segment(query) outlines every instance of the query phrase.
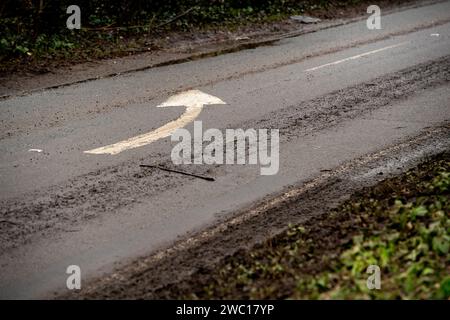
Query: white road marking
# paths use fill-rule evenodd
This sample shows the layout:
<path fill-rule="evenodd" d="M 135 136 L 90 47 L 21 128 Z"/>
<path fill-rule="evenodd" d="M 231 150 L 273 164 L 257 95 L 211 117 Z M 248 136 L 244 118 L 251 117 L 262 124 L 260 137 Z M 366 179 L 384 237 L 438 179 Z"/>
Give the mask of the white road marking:
<path fill-rule="evenodd" d="M 36 152 L 40 153 L 44 151 L 41 149 L 29 149 L 28 152 Z"/>
<path fill-rule="evenodd" d="M 147 145 L 155 141 L 169 136 L 179 128 L 184 127 L 198 117 L 204 105 L 219 104 L 227 104 L 220 99 L 214 96 L 202 92 L 198 90 L 190 90 L 173 96 L 157 107 L 182 106 L 186 106 L 185 112 L 177 119 L 168 123 L 153 131 L 139 135 L 135 137 L 109 145 L 102 147 L 86 151 L 83 153 L 92 154 L 117 154 L 123 151 Z"/>
<path fill-rule="evenodd" d="M 438 33 L 434 33 L 429 36 L 435 37 L 439 37 L 441 35 Z"/>
<path fill-rule="evenodd" d="M 309 72 L 317 70 L 326 67 L 339 64 L 345 62 L 352 60 L 353 60 L 366 56 L 380 52 L 397 47 L 398 47 L 405 44 L 407 42 L 403 42 L 398 44 L 385 47 L 371 51 L 361 54 L 353 56 L 343 59 L 329 63 L 315 67 L 305 70 L 305 72 Z"/>

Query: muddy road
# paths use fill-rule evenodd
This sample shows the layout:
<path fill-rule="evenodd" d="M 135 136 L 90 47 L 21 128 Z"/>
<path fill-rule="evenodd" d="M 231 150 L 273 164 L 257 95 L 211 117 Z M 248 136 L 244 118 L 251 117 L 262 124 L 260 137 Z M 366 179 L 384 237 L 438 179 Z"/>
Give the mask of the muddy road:
<path fill-rule="evenodd" d="M 143 286 L 122 296 L 142 296 L 144 288 L 158 288 L 214 259 L 231 253 L 242 245 L 249 245 L 293 222 L 325 210 L 357 188 L 378 181 L 380 171 L 387 175 L 405 170 L 423 157 L 447 150 L 450 143 L 450 1 L 444 1 L 383 16 L 383 29 L 368 31 L 365 20 L 277 41 L 269 45 L 195 61 L 161 67 L 19 95 L 11 95 L 1 100 L 0 163 L 0 266 L 0 297 L 25 298 L 48 297 L 52 292 L 65 293 L 66 267 L 75 264 L 81 267 L 86 294 L 105 288 L 105 296 L 112 291 L 130 287 L 137 275 L 144 275 Z M 175 168 L 170 155 L 175 143 L 163 136 L 149 144 L 139 145 L 129 139 L 155 130 L 182 117 L 187 109 L 181 105 L 155 108 L 172 96 L 192 89 L 199 90 L 225 102 L 204 106 L 195 119 L 203 122 L 203 128 L 280 129 L 279 173 L 269 176 L 261 175 L 259 165 L 178 165 L 177 169 L 214 178 L 210 181 L 166 171 L 139 167 L 146 164 Z M 274 206 L 272 211 L 257 209 L 277 202 L 310 187 L 304 210 L 295 213 Z M 86 153 L 118 142 L 131 146 L 119 153 Z M 113 270 L 122 270 L 108 276 L 97 278 Z M 245 227 L 240 231 L 235 229 L 232 223 Z M 185 126 L 192 133 L 193 122 Z"/>

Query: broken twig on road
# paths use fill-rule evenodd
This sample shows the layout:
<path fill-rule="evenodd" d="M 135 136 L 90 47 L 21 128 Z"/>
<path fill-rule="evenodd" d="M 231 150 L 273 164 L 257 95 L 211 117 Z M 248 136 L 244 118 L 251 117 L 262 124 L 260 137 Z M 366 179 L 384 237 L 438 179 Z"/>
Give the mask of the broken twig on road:
<path fill-rule="evenodd" d="M 195 177 L 209 181 L 215 181 L 215 179 L 211 177 L 204 176 L 177 170 L 167 168 L 155 165 L 140 165 L 140 167 L 151 168 L 156 168 L 165 171 L 177 173 Z"/>

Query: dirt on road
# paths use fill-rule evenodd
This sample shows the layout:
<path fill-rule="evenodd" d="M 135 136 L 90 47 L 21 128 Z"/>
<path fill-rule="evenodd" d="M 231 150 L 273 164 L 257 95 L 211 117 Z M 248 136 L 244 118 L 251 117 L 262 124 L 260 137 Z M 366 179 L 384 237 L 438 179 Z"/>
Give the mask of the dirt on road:
<path fill-rule="evenodd" d="M 169 174 L 159 170 L 144 170 L 138 166 L 143 163 L 158 163 L 169 168 L 173 165 L 169 156 L 155 154 L 139 160 L 125 162 L 118 166 L 104 168 L 75 178 L 64 184 L 33 192 L 21 197 L 0 201 L 2 218 L 0 222 L 1 249 L 6 250 L 17 247 L 29 241 L 36 235 L 46 236 L 67 230 L 67 224 L 74 230 L 91 219 L 113 214 L 117 208 L 131 206 L 141 199 L 157 195 L 163 191 L 190 181 L 195 178 Z M 331 93 L 296 106 L 291 106 L 268 114 L 261 118 L 241 123 L 237 126 L 244 128 L 280 128 L 280 143 L 296 137 L 302 137 L 310 135 L 317 131 L 332 127 L 347 119 L 353 119 L 361 115 L 392 103 L 402 101 L 417 92 L 446 85 L 450 80 L 450 57 L 445 57 L 441 59 L 416 66 L 375 79 L 369 83 L 365 83 Z M 188 171 L 198 174 L 219 177 L 224 175 L 224 165 L 202 166 L 189 166 Z M 15 132 L 15 127 L 7 128 L 10 132 Z"/>
<path fill-rule="evenodd" d="M 430 179 L 430 168 L 439 168 L 429 163 L 411 171 L 414 178 L 409 173 L 398 178 L 396 176 L 423 163 L 424 159 L 440 159 L 448 165 L 447 145 L 441 145 L 450 134 L 450 127 L 445 126 L 430 130 L 410 140 L 347 163 L 301 186 L 289 188 L 277 196 L 268 198 L 255 206 L 238 212 L 223 223 L 180 241 L 170 248 L 132 261 L 125 266 L 101 278 L 91 279 L 81 291 L 58 297 L 80 299 L 108 299 L 127 298 L 148 299 L 254 297 L 261 298 L 285 298 L 291 294 L 293 289 L 291 277 L 274 285 L 275 291 L 268 292 L 263 289 L 270 279 L 262 279 L 253 292 L 231 279 L 229 288 L 220 280 L 238 273 L 244 269 L 233 269 L 237 265 L 254 262 L 253 257 L 265 250 L 271 252 L 277 247 L 285 245 L 290 232 L 307 228 L 310 239 L 307 243 L 319 242 L 318 248 L 314 248 L 314 255 L 304 252 L 302 270 L 305 274 L 324 271 L 329 265 L 325 263 L 333 260 L 346 248 L 345 244 L 362 229 L 367 228 L 367 221 L 358 217 L 359 212 L 339 214 L 346 205 L 367 199 L 367 195 L 390 204 L 389 195 L 410 192 L 414 198 L 414 183 Z M 379 220 L 373 230 L 381 230 L 385 222 Z M 326 260 L 321 262 L 322 255 L 328 255 Z M 330 221 L 330 211 L 335 213 Z M 435 158 L 441 152 L 445 153 Z"/>

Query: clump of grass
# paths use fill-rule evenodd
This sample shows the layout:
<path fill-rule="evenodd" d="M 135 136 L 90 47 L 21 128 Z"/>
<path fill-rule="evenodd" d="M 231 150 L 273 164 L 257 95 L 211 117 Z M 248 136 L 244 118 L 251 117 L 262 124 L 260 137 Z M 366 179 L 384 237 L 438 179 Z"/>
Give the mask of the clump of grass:
<path fill-rule="evenodd" d="M 300 279 L 293 296 L 299 298 L 327 298 L 346 299 L 351 298 L 402 299 L 448 299 L 450 295 L 449 256 L 450 232 L 450 222 L 449 218 L 450 208 L 449 194 L 450 176 L 450 171 L 439 171 L 431 182 L 424 183 L 422 187 L 423 194 L 418 194 L 407 200 L 401 199 L 396 199 L 393 205 L 388 208 L 381 206 L 375 201 L 369 206 L 370 214 L 383 221 L 384 228 L 374 232 L 362 232 L 353 237 L 347 250 L 341 253 L 337 261 L 331 269 L 314 276 Z M 366 270 L 369 265 L 378 265 L 381 269 L 381 290 L 369 290 L 366 284 L 367 275 Z"/>

